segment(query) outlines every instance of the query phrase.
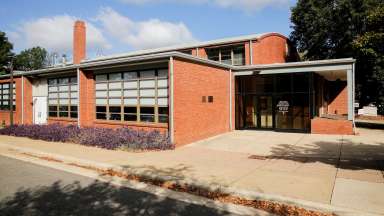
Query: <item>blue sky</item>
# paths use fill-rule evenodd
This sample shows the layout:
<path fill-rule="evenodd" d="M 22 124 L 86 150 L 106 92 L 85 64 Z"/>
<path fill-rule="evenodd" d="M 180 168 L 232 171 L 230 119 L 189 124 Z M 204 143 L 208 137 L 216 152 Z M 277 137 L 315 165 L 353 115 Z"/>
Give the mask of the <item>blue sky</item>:
<path fill-rule="evenodd" d="M 88 57 L 118 53 L 141 49 L 160 47 L 194 41 L 201 41 L 264 32 L 279 32 L 288 36 L 290 32 L 290 7 L 295 4 L 295 0 L 103 0 L 63 0 L 59 1 L 49 0 L 7 0 L 2 2 L 0 10 L 0 31 L 5 31 L 15 48 L 15 52 L 34 46 L 40 45 L 52 52 L 71 54 L 72 29 L 73 21 L 81 18 L 87 22 L 88 52 Z"/>

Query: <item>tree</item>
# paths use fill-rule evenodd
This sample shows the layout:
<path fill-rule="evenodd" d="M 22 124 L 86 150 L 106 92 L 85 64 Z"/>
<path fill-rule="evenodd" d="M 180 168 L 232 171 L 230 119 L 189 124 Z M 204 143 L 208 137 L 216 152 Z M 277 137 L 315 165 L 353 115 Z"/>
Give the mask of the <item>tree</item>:
<path fill-rule="evenodd" d="M 356 93 L 357 98 L 362 105 L 374 102 L 378 104 L 384 104 L 383 92 L 384 86 L 383 79 L 383 28 L 384 24 L 383 19 L 383 8 L 384 2 L 381 0 L 298 0 L 296 6 L 292 8 L 292 12 L 291 19 L 293 31 L 290 36 L 299 51 L 306 60 L 313 60 L 352 57 L 356 59 L 356 80 L 357 84 Z"/>
<path fill-rule="evenodd" d="M 44 48 L 38 46 L 32 48 L 21 51 L 20 54 L 16 55 L 15 58 L 14 65 L 15 63 L 15 69 L 17 70 L 21 70 L 26 71 L 40 69 L 46 66 L 47 52 Z"/>
<path fill-rule="evenodd" d="M 13 46 L 8 40 L 5 33 L 0 31 L 0 74 L 4 74 L 5 73 L 4 66 L 8 66 L 13 56 L 13 54 L 11 51 L 13 47 Z"/>

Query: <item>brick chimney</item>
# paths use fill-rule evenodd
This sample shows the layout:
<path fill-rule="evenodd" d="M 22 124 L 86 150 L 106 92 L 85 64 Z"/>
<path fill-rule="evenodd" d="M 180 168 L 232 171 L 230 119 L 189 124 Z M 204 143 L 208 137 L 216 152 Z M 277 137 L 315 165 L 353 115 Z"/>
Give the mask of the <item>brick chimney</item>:
<path fill-rule="evenodd" d="M 86 29 L 85 22 L 80 20 L 77 20 L 75 23 L 74 27 L 73 38 L 73 63 L 75 64 L 79 64 L 81 61 L 82 60 L 86 58 Z"/>

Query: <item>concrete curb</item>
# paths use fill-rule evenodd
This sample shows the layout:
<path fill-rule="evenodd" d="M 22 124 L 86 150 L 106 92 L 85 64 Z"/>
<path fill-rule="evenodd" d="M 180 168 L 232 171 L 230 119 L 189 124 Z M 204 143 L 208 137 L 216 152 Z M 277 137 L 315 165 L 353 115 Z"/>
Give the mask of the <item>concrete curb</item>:
<path fill-rule="evenodd" d="M 28 153 L 36 156 L 47 157 L 63 161 L 65 163 L 76 163 L 77 165 L 88 166 L 107 170 L 110 169 L 115 171 L 133 174 L 154 179 L 157 179 L 165 181 L 169 181 L 181 184 L 185 183 L 189 185 L 206 189 L 212 191 L 218 190 L 221 192 L 248 199 L 262 200 L 292 205 L 310 210 L 333 213 L 342 216 L 358 216 L 362 215 L 373 216 L 380 214 L 368 213 L 357 210 L 320 203 L 271 194 L 266 194 L 248 190 L 244 190 L 232 187 L 208 184 L 206 182 L 188 181 L 184 180 L 176 181 L 166 177 L 153 174 L 152 175 L 141 171 L 129 170 L 119 166 L 87 160 L 45 152 L 35 150 L 35 149 L 13 146 L 9 144 L 0 144 L 0 147 L 6 148 L 17 151 L 20 153 Z"/>

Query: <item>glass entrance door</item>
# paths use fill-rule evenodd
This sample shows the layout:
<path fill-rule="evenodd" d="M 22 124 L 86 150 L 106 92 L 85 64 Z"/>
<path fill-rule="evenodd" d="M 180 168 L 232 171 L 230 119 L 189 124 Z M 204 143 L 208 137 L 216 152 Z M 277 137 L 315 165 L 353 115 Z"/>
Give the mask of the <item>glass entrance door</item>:
<path fill-rule="evenodd" d="M 245 128 L 253 128 L 264 129 L 273 128 L 273 115 L 272 96 L 264 96 L 248 95 L 244 97 L 245 107 L 244 105 L 245 110 L 244 114 L 245 124 Z"/>

